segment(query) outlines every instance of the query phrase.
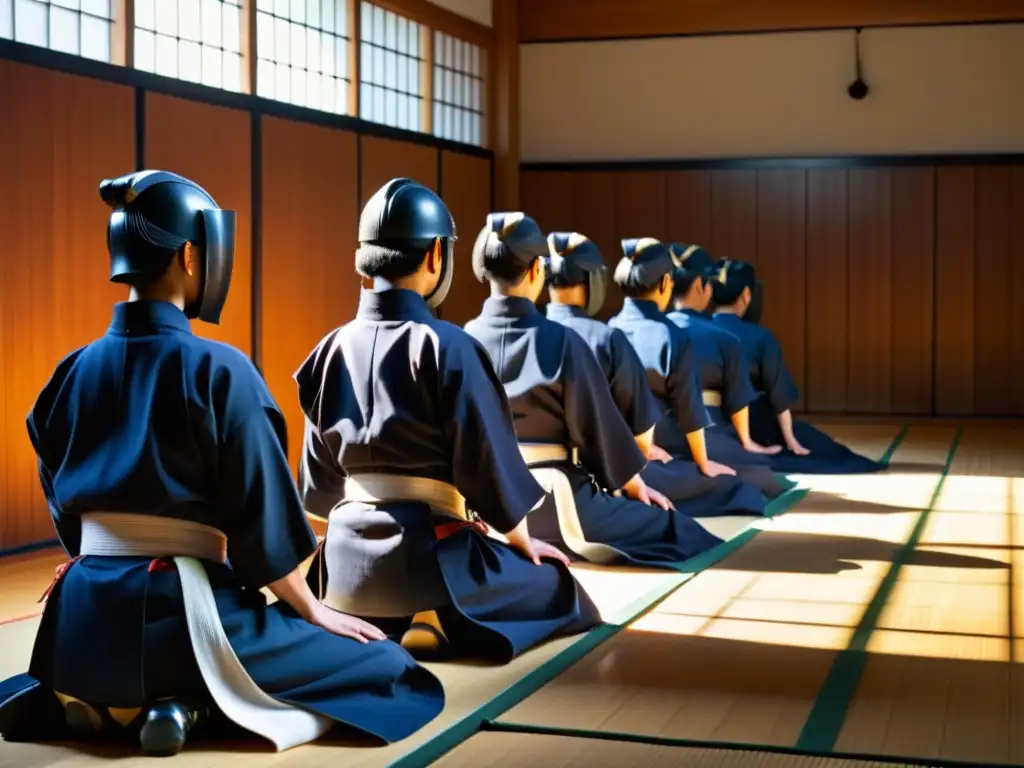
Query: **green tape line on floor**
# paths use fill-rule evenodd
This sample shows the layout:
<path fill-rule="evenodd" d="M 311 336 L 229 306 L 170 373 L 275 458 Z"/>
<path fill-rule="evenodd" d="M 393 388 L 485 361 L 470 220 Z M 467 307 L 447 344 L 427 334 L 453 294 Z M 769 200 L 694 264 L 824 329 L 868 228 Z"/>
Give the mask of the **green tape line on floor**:
<path fill-rule="evenodd" d="M 896 553 L 890 567 L 869 604 L 846 649 L 837 656 L 819 693 L 797 742 L 798 750 L 827 754 L 833 750 L 844 722 L 848 708 L 855 694 L 868 658 L 867 646 L 895 586 L 902 568 L 918 544 L 950 470 L 962 433 L 962 428 L 957 428 L 939 479 L 930 500 L 918 519 L 909 537 Z"/>

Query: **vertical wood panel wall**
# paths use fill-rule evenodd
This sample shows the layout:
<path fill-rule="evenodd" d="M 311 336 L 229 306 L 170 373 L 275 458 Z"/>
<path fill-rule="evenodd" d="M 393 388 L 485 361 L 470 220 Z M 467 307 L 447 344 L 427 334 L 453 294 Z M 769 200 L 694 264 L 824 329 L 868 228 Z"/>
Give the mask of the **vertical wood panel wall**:
<path fill-rule="evenodd" d="M 194 331 L 253 353 L 258 347 L 262 370 L 288 421 L 290 462 L 297 467 L 303 427 L 291 375 L 315 343 L 332 328 L 351 319 L 357 306 L 359 280 L 353 268 L 360 190 L 364 199 L 392 176 L 408 176 L 451 196 L 450 206 L 461 234 L 458 277 L 441 315 L 460 323 L 474 314 L 482 297 L 468 269 L 468 248 L 491 204 L 492 159 L 448 142 L 405 141 L 342 128 L 317 124 L 320 116 L 310 113 L 311 121 L 267 114 L 254 116 L 243 98 L 225 94 L 224 105 L 208 103 L 221 95 L 213 91 L 193 100 L 189 84 L 171 83 L 142 91 L 139 105 L 135 87 L 0 59 L 4 117 L 0 122 L 0 225 L 7 238 L 0 306 L 0 553 L 53 538 L 54 533 L 37 478 L 35 456 L 26 433 L 25 416 L 61 357 L 101 335 L 109 324 L 112 304 L 127 297 L 127 290 L 109 283 L 105 232 L 108 210 L 97 194 L 101 179 L 130 172 L 140 163 L 188 175 L 208 190 L 223 207 L 238 211 L 237 247 L 232 287 L 220 327 L 194 322 Z M 288 116 L 297 111 L 284 106 L 269 105 Z M 259 152 L 253 155 L 254 119 Z"/>
<path fill-rule="evenodd" d="M 1024 164 L 958 160 L 947 164 L 880 167 L 764 167 L 681 170 L 636 170 L 563 166 L 524 168 L 521 183 L 523 206 L 546 229 L 577 229 L 597 241 L 610 265 L 618 259 L 620 238 L 650 236 L 704 245 L 713 254 L 754 262 L 766 287 L 764 322 L 778 335 L 802 395 L 800 408 L 813 412 L 956 416 L 1024 416 L 1024 398 L 1019 383 L 1024 372 L 1024 307 L 1018 298 L 1024 287 Z M 602 314 L 617 312 L 621 297 L 610 294 Z"/>

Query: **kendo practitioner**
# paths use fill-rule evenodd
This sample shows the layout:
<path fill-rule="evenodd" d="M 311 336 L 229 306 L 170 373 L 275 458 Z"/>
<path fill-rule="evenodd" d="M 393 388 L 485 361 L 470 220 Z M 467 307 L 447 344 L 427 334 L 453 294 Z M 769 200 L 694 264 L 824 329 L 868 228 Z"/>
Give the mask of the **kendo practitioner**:
<path fill-rule="evenodd" d="M 330 520 L 321 554 L 309 573 L 328 606 L 370 619 L 416 654 L 433 658 L 476 657 L 501 663 L 548 639 L 589 629 L 600 622 L 597 609 L 569 571 L 567 558 L 554 547 L 531 537 L 527 516 L 546 495 L 520 456 L 508 402 L 483 349 L 459 327 L 437 320 L 430 311 L 442 303 L 451 287 L 456 229 L 447 207 L 434 192 L 406 178 L 389 180 L 367 203 L 359 221 L 356 269 L 374 285 L 362 291 L 356 319 L 326 335 L 294 375 L 306 424 L 299 480 L 308 513 Z M 504 534 L 507 543 L 490 534 Z"/>
<path fill-rule="evenodd" d="M 116 304 L 107 334 L 61 360 L 26 420 L 45 496 L 62 546 L 71 557 L 49 589 L 28 672 L 0 686 L 0 731 L 7 740 L 29 741 L 137 733 L 143 752 L 161 756 L 179 751 L 191 729 L 211 712 L 266 738 L 280 750 L 315 739 L 338 721 L 387 743 L 405 738 L 434 718 L 445 705 L 441 683 L 371 624 L 324 607 L 309 590 L 299 566 L 317 547 L 288 465 L 284 418 L 253 363 L 235 348 L 193 335 L 189 319 L 217 324 L 228 295 L 235 247 L 235 212 L 224 210 L 197 183 L 169 172 L 146 170 L 102 182 L 99 195 L 112 209 L 107 229 L 112 281 L 130 287 L 129 300 Z M 268 606 L 263 586 L 280 599 Z"/>
<path fill-rule="evenodd" d="M 766 506 L 759 488 L 748 485 L 740 478 L 724 475 L 712 478 L 703 474 L 693 462 L 676 459 L 653 443 L 655 424 L 665 415 L 665 409 L 651 391 L 644 366 L 623 333 L 594 318 L 604 302 L 608 277 L 602 254 L 595 243 L 580 233 L 555 232 L 548 235 L 547 242 L 549 253 L 545 261 L 550 301 L 545 307 L 547 318 L 574 330 L 587 344 L 596 357 L 616 405 L 634 435 L 638 445 L 650 461 L 640 475 L 646 483 L 668 497 L 679 511 L 694 517 L 721 515 L 762 515 Z"/>
<path fill-rule="evenodd" d="M 647 372 L 649 385 L 672 417 L 659 420 L 655 428 L 654 442 L 671 455 L 693 460 L 707 476 L 736 475 L 733 468 L 710 459 L 705 431 L 712 423 L 702 397 L 692 340 L 687 330 L 678 327 L 665 316 L 671 297 L 675 265 L 667 247 L 655 238 L 622 239 L 623 255 L 613 274 L 613 279 L 626 296 L 622 310 L 609 321 L 609 325 L 623 332 L 637 353 Z"/>
<path fill-rule="evenodd" d="M 780 345 L 773 333 L 755 322 L 744 322 L 743 318 L 755 298 L 756 275 L 754 267 L 749 263 L 725 259 L 715 264 L 711 271 L 715 309 L 714 324 L 740 338 L 748 362 L 751 381 L 760 395 L 750 406 L 750 430 L 753 440 L 763 444 L 782 443 L 786 450 L 769 458 L 772 467 L 776 472 L 814 474 L 852 474 L 873 472 L 885 469 L 887 465 L 856 454 L 810 424 L 793 419 L 791 409 L 799 398 L 799 393 L 785 363 Z"/>
<path fill-rule="evenodd" d="M 704 551 L 722 541 L 695 520 L 677 512 L 663 495 L 648 487 L 640 475 L 648 461 L 612 397 L 605 376 L 586 342 L 574 330 L 544 317 L 534 304 L 544 288 L 547 241 L 534 220 L 520 212 L 490 213 L 473 247 L 473 268 L 478 279 L 491 285 L 491 297 L 485 301 L 481 314 L 465 327 L 485 348 L 509 398 L 522 454 L 552 497 L 534 513 L 536 534 L 591 562 L 661 566 L 678 563 Z"/>
<path fill-rule="evenodd" d="M 762 446 L 751 438 L 749 424 L 749 405 L 758 399 L 750 378 L 747 359 L 739 339 L 716 325 L 704 313 L 711 302 L 712 289 L 710 271 L 713 261 L 708 253 L 698 246 L 673 243 L 668 245 L 675 267 L 673 274 L 672 310 L 666 314 L 669 320 L 686 330 L 693 346 L 693 353 L 704 404 L 713 423 L 705 432 L 709 456 L 736 469 L 740 477 L 756 485 L 772 499 L 795 484 L 778 476 L 770 469 L 770 457 L 781 452 L 781 445 Z"/>

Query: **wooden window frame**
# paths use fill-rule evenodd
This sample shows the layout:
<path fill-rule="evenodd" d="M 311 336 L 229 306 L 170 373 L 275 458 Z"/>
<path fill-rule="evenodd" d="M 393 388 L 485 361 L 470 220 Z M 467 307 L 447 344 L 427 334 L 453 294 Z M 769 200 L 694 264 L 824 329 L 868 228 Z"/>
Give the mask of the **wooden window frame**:
<path fill-rule="evenodd" d="M 496 138 L 493 113 L 496 83 L 495 75 L 496 37 L 493 29 L 463 17 L 425 0 L 371 0 L 373 4 L 420 24 L 423 59 L 421 75 L 423 90 L 421 133 L 433 135 L 433 112 L 434 30 L 477 46 L 485 52 L 487 65 L 484 75 L 485 86 L 482 95 L 483 122 L 481 146 L 485 148 L 492 147 Z M 116 64 L 134 68 L 134 0 L 113 0 L 114 20 L 111 29 L 111 62 Z M 348 116 L 360 119 L 359 89 L 360 79 L 361 19 L 361 0 L 348 0 L 349 25 L 348 74 Z M 255 95 L 257 58 L 256 45 L 256 0 L 242 0 L 243 23 L 241 32 L 243 67 L 242 93 Z"/>

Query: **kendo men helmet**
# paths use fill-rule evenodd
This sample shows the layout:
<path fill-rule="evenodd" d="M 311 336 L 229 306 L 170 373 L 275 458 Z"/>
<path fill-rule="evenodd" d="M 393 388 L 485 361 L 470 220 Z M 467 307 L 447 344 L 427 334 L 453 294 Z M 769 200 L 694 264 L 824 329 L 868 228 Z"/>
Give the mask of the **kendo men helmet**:
<path fill-rule="evenodd" d="M 168 269 L 174 254 L 188 241 L 201 253 L 201 287 L 197 299 L 184 307 L 187 317 L 217 325 L 226 300 L 231 281 L 235 243 L 236 213 L 220 209 L 215 200 L 195 182 L 173 173 L 155 170 L 145 170 L 100 182 L 100 197 L 113 209 L 108 224 L 108 248 L 111 260 L 110 281 L 120 283 L 132 283 L 141 278 L 159 278 Z"/>
<path fill-rule="evenodd" d="M 587 296 L 585 310 L 589 316 L 594 317 L 604 304 L 607 291 L 608 270 L 601 253 L 596 244 L 580 233 L 553 232 L 547 238 L 549 253 L 547 260 L 550 284 L 557 288 L 585 284 Z"/>
<path fill-rule="evenodd" d="M 520 211 L 510 212 L 493 212 L 488 215 L 485 224 L 479 233 L 473 247 L 472 261 L 474 274 L 479 281 L 484 283 L 492 277 L 517 279 L 524 275 L 534 260 L 545 257 L 548 252 L 547 242 L 539 226 L 533 218 Z"/>
<path fill-rule="evenodd" d="M 373 245 L 400 250 L 414 249 L 426 253 L 436 241 L 440 241 L 441 255 L 441 273 L 435 286 L 429 294 L 424 297 L 429 307 L 436 308 L 444 301 L 451 287 L 454 267 L 454 247 L 457 239 L 455 223 L 449 210 L 439 196 L 428 188 L 407 178 L 395 178 L 383 185 L 367 202 L 361 214 L 358 230 L 359 245 Z M 361 268 L 357 258 L 357 270 L 365 277 L 370 277 Z"/>

